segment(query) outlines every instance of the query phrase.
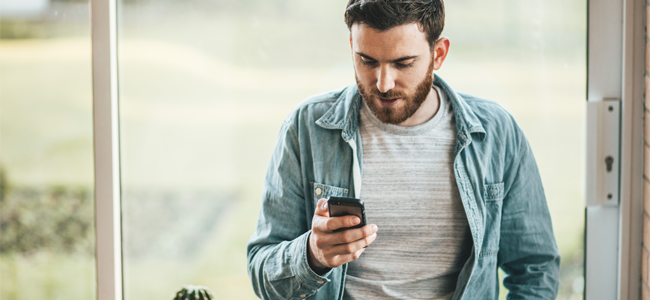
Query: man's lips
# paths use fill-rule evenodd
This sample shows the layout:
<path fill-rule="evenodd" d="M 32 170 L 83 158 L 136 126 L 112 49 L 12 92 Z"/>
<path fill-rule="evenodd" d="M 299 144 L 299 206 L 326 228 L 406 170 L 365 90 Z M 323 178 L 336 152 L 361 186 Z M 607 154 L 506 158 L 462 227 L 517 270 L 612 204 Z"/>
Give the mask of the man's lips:
<path fill-rule="evenodd" d="M 384 98 L 378 97 L 382 106 L 387 107 L 391 107 L 397 104 L 400 99 L 401 101 L 401 98 L 394 98 L 390 99 L 388 98 Z"/>

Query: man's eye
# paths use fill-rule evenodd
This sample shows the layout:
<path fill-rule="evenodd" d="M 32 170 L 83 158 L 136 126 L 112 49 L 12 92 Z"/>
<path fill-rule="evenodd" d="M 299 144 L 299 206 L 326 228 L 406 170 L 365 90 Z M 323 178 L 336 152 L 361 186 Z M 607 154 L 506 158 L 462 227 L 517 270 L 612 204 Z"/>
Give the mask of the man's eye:
<path fill-rule="evenodd" d="M 408 64 L 400 63 L 396 63 L 396 66 L 399 68 L 408 68 L 413 66 L 413 62 L 412 62 Z"/>
<path fill-rule="evenodd" d="M 365 65 L 372 65 L 376 63 L 377 62 L 373 60 L 369 60 L 361 59 L 362 64 Z"/>

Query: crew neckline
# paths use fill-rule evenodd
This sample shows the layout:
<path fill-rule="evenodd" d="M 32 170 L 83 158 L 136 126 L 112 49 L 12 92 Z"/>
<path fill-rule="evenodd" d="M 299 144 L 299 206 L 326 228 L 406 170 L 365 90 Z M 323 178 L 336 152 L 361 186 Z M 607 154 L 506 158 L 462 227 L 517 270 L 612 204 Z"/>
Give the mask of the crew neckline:
<path fill-rule="evenodd" d="M 377 127 L 382 130 L 389 133 L 399 135 L 417 135 L 425 133 L 435 128 L 443 118 L 447 107 L 447 98 L 444 92 L 439 87 L 434 85 L 433 87 L 438 96 L 439 102 L 439 108 L 433 117 L 429 120 L 422 124 L 410 127 L 396 125 L 383 122 L 377 118 L 367 105 L 366 101 L 362 99 L 362 111 L 367 118 Z"/>

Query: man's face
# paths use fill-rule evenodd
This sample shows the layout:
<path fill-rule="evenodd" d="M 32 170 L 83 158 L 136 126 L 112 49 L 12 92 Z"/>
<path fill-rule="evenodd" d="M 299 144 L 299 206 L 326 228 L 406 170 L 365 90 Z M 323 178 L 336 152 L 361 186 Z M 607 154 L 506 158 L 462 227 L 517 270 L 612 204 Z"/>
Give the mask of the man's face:
<path fill-rule="evenodd" d="M 434 58 L 436 51 L 430 48 L 425 33 L 421 31 L 416 23 L 401 25 L 385 31 L 379 31 L 361 23 L 356 23 L 351 27 L 350 38 L 357 83 L 359 90 L 370 109 L 383 122 L 393 124 L 400 124 L 413 115 L 427 98 L 431 90 L 433 81 L 433 70 L 440 67 Z"/>

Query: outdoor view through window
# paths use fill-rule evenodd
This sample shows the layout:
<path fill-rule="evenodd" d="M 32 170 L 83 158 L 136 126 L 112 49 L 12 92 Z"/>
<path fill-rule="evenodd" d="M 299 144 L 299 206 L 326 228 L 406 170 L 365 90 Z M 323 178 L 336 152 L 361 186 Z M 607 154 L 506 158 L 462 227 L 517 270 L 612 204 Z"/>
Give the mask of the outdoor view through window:
<path fill-rule="evenodd" d="M 94 299 L 96 283 L 94 251 L 93 158 L 93 140 L 90 20 L 88 1 L 2 0 L 0 4 L 0 300 L 53 299 Z"/>
<path fill-rule="evenodd" d="M 167 299 L 185 283 L 208 286 L 219 299 L 256 299 L 246 269 L 246 243 L 256 227 L 264 177 L 282 120 L 306 97 L 355 83 L 348 32 L 342 17 L 347 0 L 154 0 L 119 0 L 118 5 L 118 46 L 124 286 L 125 299 Z M 0 299 L 95 299 L 91 66 L 88 0 L 4 0 L 0 5 L 0 165 L 2 172 L 0 207 Z M 584 185 L 586 58 L 586 0 L 452 0 L 446 1 L 446 24 L 442 34 L 451 40 L 450 54 L 438 74 L 457 90 L 495 100 L 512 114 L 528 137 L 541 173 L 562 261 L 559 299 L 582 299 L 583 275 Z"/>

